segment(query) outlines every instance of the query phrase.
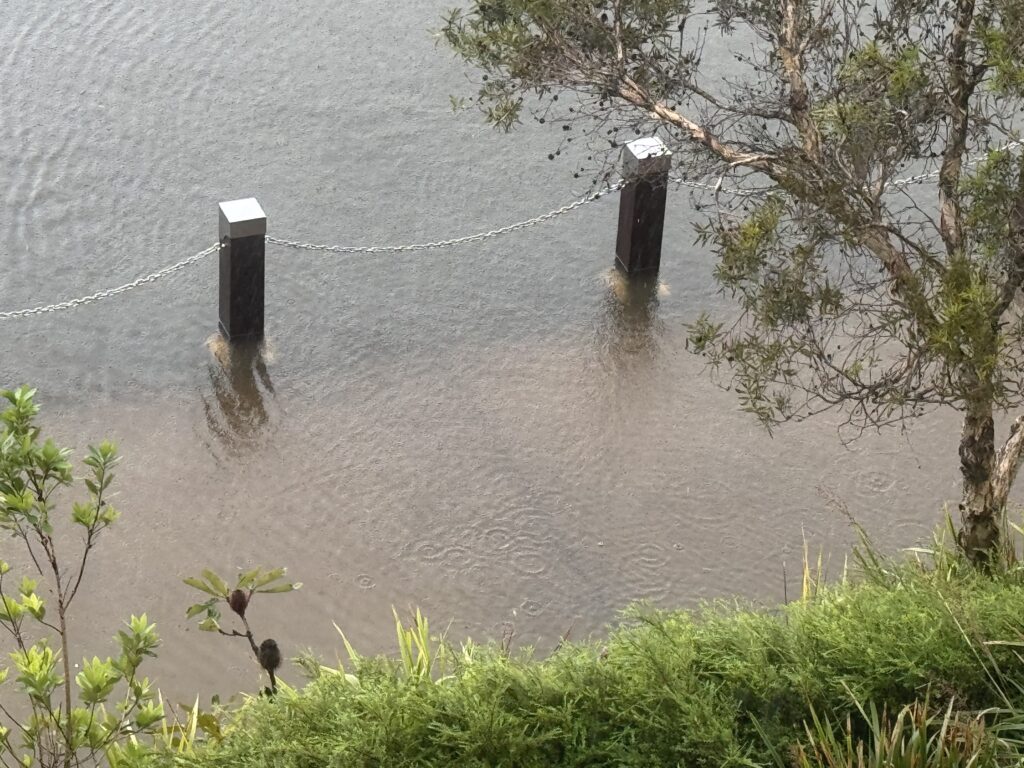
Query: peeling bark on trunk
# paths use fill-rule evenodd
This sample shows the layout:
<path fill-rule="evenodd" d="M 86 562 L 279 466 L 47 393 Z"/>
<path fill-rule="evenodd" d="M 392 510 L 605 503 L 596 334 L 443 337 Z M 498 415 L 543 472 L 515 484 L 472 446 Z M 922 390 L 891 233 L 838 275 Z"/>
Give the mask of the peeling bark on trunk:
<path fill-rule="evenodd" d="M 959 546 L 973 562 L 981 564 L 989 561 L 999 544 L 1001 525 L 1002 504 L 997 505 L 996 490 L 994 484 L 996 468 L 995 432 L 991 403 L 975 403 L 965 414 L 959 450 L 963 485 L 963 492 L 960 507 L 962 527 L 959 533 Z"/>
<path fill-rule="evenodd" d="M 996 445 L 992 402 L 975 401 L 965 413 L 959 450 L 963 487 L 960 509 L 962 526 L 958 535 L 958 542 L 965 555 L 979 566 L 991 563 L 1000 551 L 1003 528 L 1003 517 L 1011 491 L 1024 459 L 1024 414 L 1018 416 L 1011 425 L 1007 438 L 997 452 Z"/>
<path fill-rule="evenodd" d="M 1024 415 L 1017 418 L 1011 426 L 1009 436 L 1006 442 L 996 458 L 996 470 L 993 486 L 995 499 L 1001 507 L 1005 507 L 1012 487 L 1015 481 L 1024 457 Z"/>

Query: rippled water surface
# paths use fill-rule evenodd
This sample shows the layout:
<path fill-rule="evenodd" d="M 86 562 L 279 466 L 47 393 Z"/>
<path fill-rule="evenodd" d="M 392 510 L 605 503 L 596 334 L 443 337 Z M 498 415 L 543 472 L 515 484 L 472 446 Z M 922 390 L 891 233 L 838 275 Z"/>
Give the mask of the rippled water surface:
<path fill-rule="evenodd" d="M 191 597 L 179 578 L 207 566 L 226 572 L 256 564 L 284 564 L 307 586 L 297 595 L 260 600 L 252 609 L 256 634 L 275 636 L 289 653 L 308 645 L 330 658 L 339 646 L 332 620 L 368 652 L 391 647 L 391 607 L 418 606 L 455 636 L 498 636 L 514 622 L 517 642 L 549 647 L 571 627 L 574 639 L 599 631 L 635 597 L 675 606 L 737 593 L 759 600 L 781 600 L 783 561 L 795 572 L 803 537 L 833 553 L 834 572 L 851 537 L 841 506 L 893 546 L 910 544 L 929 530 L 944 499 L 956 497 L 954 421 L 929 417 L 908 433 L 866 437 L 844 449 L 836 435 L 837 417 L 783 428 L 769 439 L 685 350 L 683 325 L 716 301 L 709 256 L 693 246 L 689 199 L 673 192 L 659 285 L 626 285 L 612 268 L 617 202 L 612 196 L 530 231 L 455 249 L 395 256 L 343 257 L 268 249 L 268 343 L 263 355 L 234 354 L 216 339 L 216 264 L 212 258 L 163 282 L 71 312 L 0 323 L 0 385 L 31 382 L 40 388 L 48 429 L 77 448 L 109 435 L 127 456 L 119 478 L 124 525 L 102 544 L 78 626 L 96 654 L 127 612 L 149 610 L 167 641 L 155 675 L 177 697 L 254 688 L 254 671 L 240 647 L 189 630 L 182 614 Z M 7 0 L 0 15 L 1 311 L 83 295 L 161 268 L 215 242 L 218 200 L 259 197 L 275 236 L 346 245 L 412 242 L 483 231 L 561 206 L 585 191 L 568 158 L 546 159 L 559 138 L 535 125 L 508 137 L 491 132 L 472 114 L 453 115 L 447 95 L 469 91 L 462 71 L 430 35 L 447 3 L 433 0 L 141 3 L 113 0 L 77 4 Z"/>

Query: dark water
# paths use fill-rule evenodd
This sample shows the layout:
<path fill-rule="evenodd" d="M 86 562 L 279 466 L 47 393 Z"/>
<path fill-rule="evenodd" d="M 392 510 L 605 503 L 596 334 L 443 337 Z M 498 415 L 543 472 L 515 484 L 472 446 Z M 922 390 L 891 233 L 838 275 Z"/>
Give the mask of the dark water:
<path fill-rule="evenodd" d="M 49 429 L 74 446 L 112 436 L 127 458 L 119 478 L 124 522 L 99 550 L 77 627 L 96 654 L 128 612 L 150 611 L 167 642 L 154 674 L 174 697 L 255 687 L 254 671 L 240 646 L 189 630 L 182 614 L 191 597 L 179 578 L 207 566 L 229 573 L 254 564 L 285 565 L 307 586 L 295 595 L 260 600 L 251 611 L 256 634 L 275 636 L 288 653 L 308 644 L 330 659 L 340 646 L 332 621 L 367 652 L 392 647 L 391 607 L 418 606 L 455 636 L 496 636 L 512 621 L 518 642 L 550 647 L 570 626 L 576 639 L 598 631 L 635 597 L 675 606 L 737 593 L 760 600 L 781 600 L 783 560 L 796 572 L 803 538 L 831 553 L 835 573 L 851 538 L 841 505 L 893 547 L 914 543 L 936 523 L 941 502 L 956 495 L 954 420 L 929 417 L 906 435 L 869 436 L 845 448 L 830 417 L 765 434 L 685 351 L 683 324 L 716 302 L 708 255 L 694 247 L 689 199 L 673 193 L 660 285 L 626 286 L 611 268 L 617 203 L 612 196 L 529 231 L 456 249 L 400 255 L 345 257 L 268 249 L 268 348 L 262 357 L 232 356 L 216 339 L 216 278 L 213 258 L 153 286 L 67 313 L 0 322 L 0 383 L 38 385 Z M 453 115 L 447 95 L 469 90 L 461 70 L 430 36 L 446 3 L 308 0 L 258 5 L 230 0 L 143 4 L 119 0 L 74 4 L 7 0 L 1 13 L 0 162 L 6 196 L 0 209 L 0 312 L 63 299 L 119 284 L 188 256 L 216 241 L 216 202 L 246 196 L 260 198 L 275 236 L 341 244 L 412 243 L 490 229 L 562 206 L 587 189 L 572 177 L 573 158 L 546 159 L 559 137 L 534 125 L 508 137 L 492 133 L 472 114 Z"/>

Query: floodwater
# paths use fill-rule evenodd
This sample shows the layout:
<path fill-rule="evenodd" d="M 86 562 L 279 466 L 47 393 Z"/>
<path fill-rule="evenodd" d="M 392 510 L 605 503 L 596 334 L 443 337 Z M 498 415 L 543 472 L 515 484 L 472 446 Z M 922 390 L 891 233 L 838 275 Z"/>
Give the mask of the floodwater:
<path fill-rule="evenodd" d="M 672 607 L 735 594 L 762 601 L 782 600 L 784 561 L 793 593 L 803 539 L 830 554 L 834 574 L 852 538 L 842 506 L 891 548 L 913 544 L 937 524 L 942 501 L 956 497 L 956 422 L 931 416 L 911 429 L 840 444 L 836 416 L 782 428 L 770 439 L 684 348 L 684 323 L 718 304 L 708 255 L 694 246 L 688 196 L 673 191 L 660 283 L 627 285 L 612 268 L 616 215 L 614 195 L 527 231 L 459 248 L 397 255 L 337 256 L 268 247 L 268 346 L 257 355 L 226 349 L 216 336 L 216 257 L 156 284 L 69 312 L 0 322 L 0 385 L 37 385 L 48 431 L 77 448 L 110 436 L 126 456 L 118 480 L 123 523 L 100 543 L 76 617 L 82 655 L 113 652 L 108 639 L 128 613 L 146 611 L 159 623 L 166 645 L 150 672 L 173 698 L 256 689 L 257 679 L 242 642 L 197 633 L 183 618 L 192 596 L 180 579 L 207 566 L 226 574 L 256 565 L 284 565 L 306 586 L 294 595 L 260 597 L 249 611 L 258 637 L 275 636 L 288 654 L 308 645 L 330 660 L 341 646 L 332 621 L 366 652 L 392 648 L 392 607 L 417 606 L 454 637 L 497 637 L 514 625 L 515 643 L 549 648 L 569 629 L 576 640 L 601 631 L 634 598 Z M 5 0 L 0 18 L 0 173 L 0 312 L 70 298 L 129 281 L 201 250 L 217 240 L 216 202 L 255 195 L 268 213 L 271 235 L 321 243 L 378 244 L 432 240 L 487 230 L 557 208 L 587 191 L 568 156 L 546 159 L 561 137 L 534 124 L 509 137 L 493 133 L 473 113 L 453 114 L 448 96 L 470 92 L 463 71 L 431 37 L 445 0 L 250 3 L 239 0 L 65 3 Z"/>

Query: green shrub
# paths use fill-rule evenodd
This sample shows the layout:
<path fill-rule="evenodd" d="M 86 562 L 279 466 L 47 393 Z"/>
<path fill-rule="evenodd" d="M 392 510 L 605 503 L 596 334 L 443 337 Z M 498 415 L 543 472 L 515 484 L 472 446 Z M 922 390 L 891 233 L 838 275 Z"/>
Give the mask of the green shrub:
<path fill-rule="evenodd" d="M 75 484 L 69 450 L 44 439 L 35 421 L 39 408 L 34 401 L 35 389 L 0 390 L 4 407 L 0 414 L 0 531 L 17 543 L 30 570 L 16 579 L 9 564 L 0 559 L 0 638 L 5 638 L 12 668 L 0 667 L 0 685 L 14 672 L 14 676 L 0 691 L 0 765 L 51 768 L 101 764 L 118 760 L 124 748 L 130 748 L 138 735 L 156 732 L 164 720 L 163 706 L 139 668 L 147 658 L 154 656 L 159 643 L 155 626 L 143 616 L 131 616 L 115 637 L 115 657 L 84 656 L 79 673 L 72 675 L 72 653 L 83 653 L 73 643 L 67 619 L 83 582 L 90 555 L 121 514 L 110 504 L 111 486 L 119 459 L 115 446 L 107 442 L 90 448 L 83 462 L 87 471 L 81 481 L 84 500 L 73 504 L 66 520 L 55 514 L 61 493 Z M 68 528 L 74 529 L 83 542 L 75 554 L 69 556 Z"/>
<path fill-rule="evenodd" d="M 1016 569 L 990 576 L 966 570 L 951 577 L 945 572 L 908 565 L 820 589 L 775 612 L 721 603 L 697 612 L 662 612 L 635 605 L 603 645 L 564 645 L 546 659 L 535 659 L 527 650 L 511 656 L 497 645 L 452 647 L 432 642 L 418 617 L 407 630 L 399 659 L 365 658 L 351 651 L 348 671 L 307 664 L 316 677 L 302 690 L 284 689 L 275 701 L 253 699 L 224 717 L 223 737 L 176 761 L 178 765 L 241 767 L 250 766 L 742 766 L 771 764 L 777 756 L 803 754 L 808 766 L 824 756 L 824 732 L 844 734 L 870 752 L 885 727 L 908 733 L 918 726 L 931 739 L 932 711 L 966 719 L 985 709 L 993 720 L 1024 704 L 1023 691 L 1009 682 L 1023 670 L 1017 647 L 1024 608 L 1024 589 Z M 896 720 L 867 717 L 870 711 L 897 712 Z M 168 764 L 169 756 L 156 755 L 154 762 Z M 927 700 L 927 710 L 912 707 Z"/>
<path fill-rule="evenodd" d="M 857 710 L 867 731 L 865 736 L 858 734 L 853 717 L 848 715 L 844 727 L 838 728 L 812 711 L 812 722 L 808 724 L 806 742 L 795 747 L 788 759 L 777 752 L 773 754 L 777 768 L 847 768 L 995 768 L 1019 764 L 1021 755 L 1014 745 L 1000 739 L 988 730 L 983 716 L 966 717 L 949 706 L 943 711 L 932 710 L 926 701 L 907 705 L 892 718 L 872 705 L 868 709 L 858 706 Z"/>

